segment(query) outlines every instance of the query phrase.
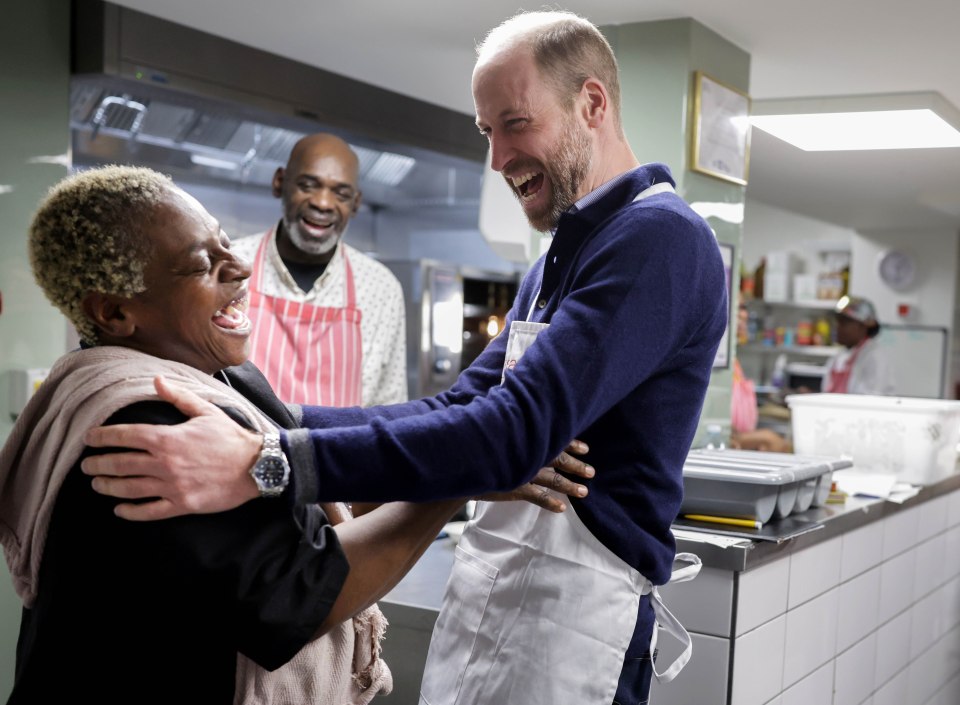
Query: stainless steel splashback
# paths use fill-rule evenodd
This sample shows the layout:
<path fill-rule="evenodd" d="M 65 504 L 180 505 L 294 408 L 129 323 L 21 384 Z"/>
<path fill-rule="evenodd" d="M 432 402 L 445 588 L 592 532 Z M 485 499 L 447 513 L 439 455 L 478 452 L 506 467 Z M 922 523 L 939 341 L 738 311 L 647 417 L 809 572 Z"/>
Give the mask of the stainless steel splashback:
<path fill-rule="evenodd" d="M 488 271 L 425 260 L 415 261 L 387 261 L 383 262 L 397 276 L 403 288 L 406 306 L 408 388 L 411 399 L 434 395 L 449 388 L 460 374 L 503 329 L 505 318 L 513 302 L 519 282 L 520 274 Z"/>
<path fill-rule="evenodd" d="M 279 115 L 302 118 L 352 132 L 374 139 L 420 147 L 479 162 L 485 157 L 486 145 L 478 135 L 471 115 L 460 113 L 206 33 L 99 0 L 74 0 L 73 23 L 73 69 L 76 74 L 97 74 L 128 78 L 144 83 L 160 84 L 182 92 L 258 107 Z"/>
<path fill-rule="evenodd" d="M 119 6 L 97 0 L 74 0 L 71 123 L 75 161 L 80 165 L 110 162 L 146 164 L 190 179 L 225 183 L 231 187 L 268 184 L 276 168 L 284 163 L 293 144 L 305 133 L 331 131 L 350 142 L 360 158 L 364 201 L 375 208 L 478 208 L 485 146 L 469 116 Z"/>

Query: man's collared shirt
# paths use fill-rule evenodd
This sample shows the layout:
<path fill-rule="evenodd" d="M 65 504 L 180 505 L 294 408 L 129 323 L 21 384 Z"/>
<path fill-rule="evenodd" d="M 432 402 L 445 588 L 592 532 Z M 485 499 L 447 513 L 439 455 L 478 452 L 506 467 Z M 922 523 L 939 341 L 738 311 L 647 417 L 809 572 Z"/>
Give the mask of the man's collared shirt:
<path fill-rule="evenodd" d="M 277 249 L 275 238 L 271 238 L 267 247 L 260 287 L 266 295 L 321 307 L 343 308 L 346 304 L 344 290 L 345 275 L 344 254 L 345 248 L 353 271 L 356 305 L 361 310 L 362 366 L 362 401 L 364 407 L 401 402 L 407 400 L 405 310 L 402 287 L 394 275 L 382 264 L 341 241 L 324 271 L 309 292 L 304 292 L 284 265 Z M 241 238 L 232 242 L 231 249 L 252 264 L 262 239 L 267 233 Z"/>

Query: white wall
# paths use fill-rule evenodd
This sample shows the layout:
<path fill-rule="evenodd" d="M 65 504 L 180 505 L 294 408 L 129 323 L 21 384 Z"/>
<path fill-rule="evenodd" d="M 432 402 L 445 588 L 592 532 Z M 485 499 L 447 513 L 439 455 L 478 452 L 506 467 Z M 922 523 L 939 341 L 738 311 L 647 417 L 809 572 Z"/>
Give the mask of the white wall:
<path fill-rule="evenodd" d="M 771 251 L 790 250 L 799 255 L 807 273 L 817 273 L 822 263 L 821 250 L 849 247 L 851 254 L 850 293 L 870 299 L 876 305 L 879 321 L 886 324 L 905 324 L 943 327 L 948 329 L 947 373 L 946 396 L 953 399 L 954 380 L 960 379 L 960 359 L 952 359 L 957 345 L 953 342 L 957 304 L 960 294 L 957 280 L 960 258 L 960 234 L 950 230 L 893 230 L 859 232 L 814 219 L 748 198 L 745 205 L 742 261 L 749 272 L 755 270 L 761 258 Z M 877 265 L 880 254 L 889 249 L 902 249 L 914 257 L 917 267 L 915 282 L 909 290 L 902 292 L 893 291 L 880 280 Z M 911 316 L 903 319 L 898 313 L 899 304 L 909 304 Z"/>
<path fill-rule="evenodd" d="M 881 323 L 919 325 L 948 328 L 948 342 L 947 361 L 952 360 L 954 316 L 957 294 L 957 268 L 960 239 L 957 232 L 948 230 L 862 231 L 853 237 L 850 292 L 871 299 L 877 309 L 877 314 Z M 879 278 L 877 263 L 882 253 L 890 249 L 902 250 L 913 256 L 917 265 L 914 284 L 905 292 L 897 292 L 885 285 Z M 953 364 L 948 364 L 947 385 L 947 398 L 953 398 Z M 912 314 L 906 319 L 898 315 L 899 304 L 908 304 Z"/>
<path fill-rule="evenodd" d="M 930 230 L 892 231 L 865 231 L 857 233 L 852 242 L 853 261 L 850 285 L 851 292 L 870 299 L 876 307 L 881 322 L 952 327 L 957 274 L 958 234 L 952 231 Z M 891 249 L 897 249 L 912 255 L 916 263 L 916 274 L 914 283 L 906 292 L 897 292 L 885 285 L 879 278 L 877 263 L 882 253 Z M 901 320 L 897 313 L 897 304 L 910 304 L 914 315 L 908 320 Z"/>
<path fill-rule="evenodd" d="M 855 234 L 853 230 L 821 221 L 751 199 L 748 197 L 745 203 L 743 230 L 743 250 L 741 258 L 747 270 L 751 272 L 755 270 L 761 258 L 771 251 L 790 250 L 800 256 L 806 273 L 819 273 L 822 263 L 819 251 L 825 249 L 848 249 Z"/>

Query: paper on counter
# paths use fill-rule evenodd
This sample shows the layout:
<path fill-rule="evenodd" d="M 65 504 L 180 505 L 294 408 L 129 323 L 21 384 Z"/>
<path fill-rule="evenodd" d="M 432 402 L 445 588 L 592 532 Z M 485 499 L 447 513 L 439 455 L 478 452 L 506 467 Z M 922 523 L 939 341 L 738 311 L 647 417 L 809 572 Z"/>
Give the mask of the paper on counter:
<path fill-rule="evenodd" d="M 860 496 L 873 497 L 897 503 L 902 503 L 920 492 L 920 488 L 904 483 L 898 482 L 893 474 L 887 473 L 869 473 L 855 469 L 836 471 L 832 477 L 839 489 L 852 496 Z"/>
<path fill-rule="evenodd" d="M 883 499 L 887 498 L 896 482 L 895 476 L 889 473 L 869 473 L 854 469 L 833 472 L 833 480 L 839 489 L 850 495 L 864 495 Z"/>
<path fill-rule="evenodd" d="M 892 489 L 891 494 L 887 497 L 887 501 L 889 501 L 901 504 L 912 497 L 917 495 L 920 491 L 921 487 L 912 485 L 905 483 L 896 483 Z"/>
<path fill-rule="evenodd" d="M 750 544 L 752 540 L 743 538 L 724 536 L 675 528 L 672 528 L 672 532 L 675 538 L 709 544 L 724 548 L 746 544 Z"/>

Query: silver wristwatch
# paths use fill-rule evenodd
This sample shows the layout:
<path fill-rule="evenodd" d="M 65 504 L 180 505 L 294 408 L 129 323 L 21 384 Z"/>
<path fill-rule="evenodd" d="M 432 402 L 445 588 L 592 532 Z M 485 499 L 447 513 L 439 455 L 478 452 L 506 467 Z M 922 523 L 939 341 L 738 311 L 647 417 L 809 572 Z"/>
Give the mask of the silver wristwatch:
<path fill-rule="evenodd" d="M 290 468 L 287 460 L 281 449 L 279 433 L 265 433 L 263 437 L 263 445 L 259 457 L 250 470 L 251 475 L 256 483 L 261 497 L 277 497 L 281 495 L 289 481 Z"/>

